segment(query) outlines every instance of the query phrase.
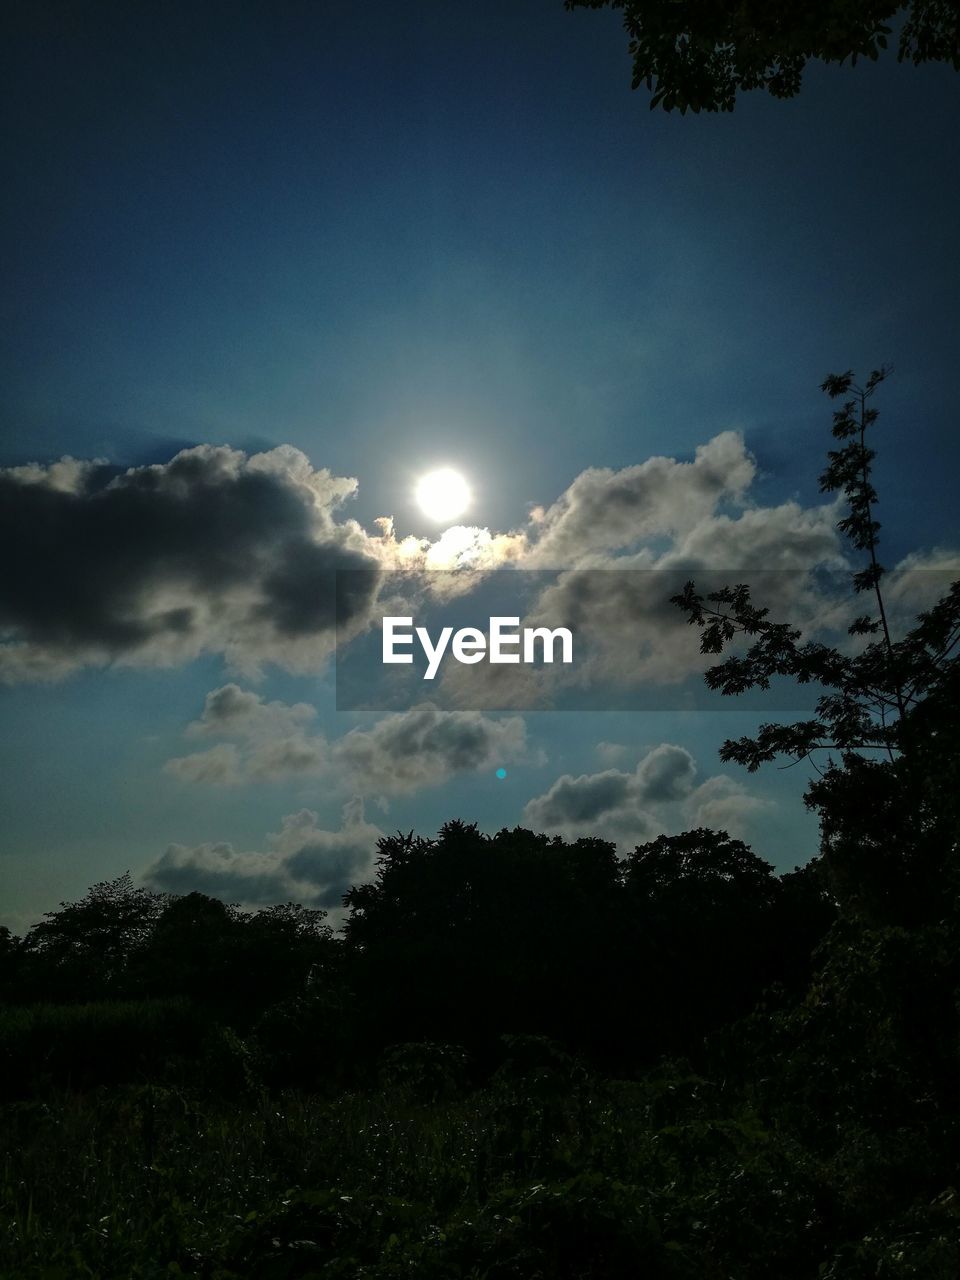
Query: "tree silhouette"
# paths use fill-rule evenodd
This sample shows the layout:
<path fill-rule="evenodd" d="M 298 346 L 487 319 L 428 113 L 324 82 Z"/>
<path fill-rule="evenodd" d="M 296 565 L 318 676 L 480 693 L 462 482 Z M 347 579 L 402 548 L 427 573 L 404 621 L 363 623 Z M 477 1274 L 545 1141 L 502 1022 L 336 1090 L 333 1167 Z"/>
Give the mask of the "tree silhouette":
<path fill-rule="evenodd" d="M 883 635 L 852 656 L 818 642 L 799 643 L 802 632 L 788 624 L 770 622 L 767 609 L 755 606 L 746 583 L 700 595 L 691 580 L 672 600 L 702 632 L 701 651 L 706 654 L 720 653 L 738 635 L 756 637 L 744 656 L 731 656 L 705 672 L 708 687 L 731 696 L 753 688 L 768 689 L 773 676 L 790 677 L 803 684 L 816 683 L 828 690 L 817 702 L 817 718 L 791 725 L 765 724 L 755 737 L 724 742 L 720 758 L 741 763 L 751 771 L 783 754 L 802 760 L 816 751 L 835 749 L 845 756 L 862 750 L 881 749 L 892 759 L 902 752 L 911 731 L 911 716 L 954 685 L 960 630 L 960 581 L 931 609 L 921 614 L 916 625 L 897 643 L 892 639 L 880 583 L 884 571 L 876 556 L 878 522 L 872 517 L 876 494 L 869 479 L 874 452 L 865 445 L 865 432 L 878 415 L 866 402 L 887 373 L 874 371 L 863 388 L 854 385 L 852 373 L 827 378 L 822 387 L 832 398 L 852 390 L 855 397 L 834 414 L 833 434 L 847 444 L 829 454 L 830 465 L 821 477 L 821 491 L 843 490 L 850 510 L 837 525 L 858 550 L 869 552 L 869 565 L 852 576 L 855 592 L 873 591 L 879 616 L 859 615 L 848 628 L 851 635 Z"/>
<path fill-rule="evenodd" d="M 303 992 L 312 970 L 325 967 L 332 945 L 332 931 L 324 922 L 326 913 L 293 904 L 278 905 L 248 914 L 236 906 L 196 892 L 168 899 L 149 936 L 133 958 L 128 985 L 136 992 L 159 996 L 186 996 L 216 1011 L 237 1025 L 246 1026 L 269 1006 Z"/>
<path fill-rule="evenodd" d="M 851 636 L 877 636 L 852 655 L 813 640 L 801 644 L 801 632 L 788 624 L 770 622 L 767 609 L 754 605 L 746 583 L 701 595 L 691 580 L 672 600 L 701 631 L 701 652 L 718 655 L 739 635 L 752 640 L 744 655 L 731 655 L 705 672 L 707 685 L 730 696 L 754 688 L 766 689 L 777 675 L 821 686 L 815 718 L 790 724 L 764 723 L 755 736 L 725 741 L 719 755 L 754 770 L 783 754 L 799 762 L 825 751 L 834 753 L 806 792 L 806 803 L 820 813 L 824 856 L 834 890 L 849 905 L 876 919 L 914 923 L 939 909 L 944 894 L 957 895 L 958 832 L 957 807 L 960 659 L 960 580 L 899 639 L 893 637 L 881 586 L 884 571 L 877 558 L 878 523 L 873 516 L 877 496 L 870 480 L 874 455 L 865 438 L 878 413 L 868 402 L 888 371 L 874 371 L 861 388 L 850 373 L 828 376 L 821 388 L 832 398 L 851 396 L 834 414 L 833 434 L 842 447 L 829 453 L 829 465 L 820 478 L 822 492 L 843 491 L 849 509 L 837 526 L 869 561 L 851 579 L 855 593 L 872 592 L 878 612 L 857 617 L 849 627 Z"/>
<path fill-rule="evenodd" d="M 750 1011 L 763 988 L 782 976 L 775 964 L 773 909 L 780 888 L 771 868 L 742 842 L 725 833 L 701 828 L 675 836 L 663 835 L 637 849 L 624 860 L 623 874 L 630 922 L 633 983 L 647 1026 L 647 1049 L 694 1052 L 708 1032 Z"/>
<path fill-rule="evenodd" d="M 366 1056 L 391 1043 L 430 1041 L 461 1043 L 488 1062 L 501 1034 L 544 1034 L 606 1066 L 629 1071 L 667 1051 L 700 1052 L 705 1036 L 728 1020 L 746 1014 L 770 983 L 796 986 L 808 970 L 810 952 L 833 918 L 822 888 L 802 876 L 783 886 L 769 865 L 728 834 L 702 829 L 676 836 L 662 836 L 619 861 L 613 845 L 593 838 L 569 842 L 517 828 L 485 837 L 473 824 L 447 823 L 434 841 L 401 833 L 381 841 L 377 880 L 347 893 L 345 972 L 360 1022 L 359 1051 Z"/>
<path fill-rule="evenodd" d="M 127 967 L 136 951 L 147 941 L 163 907 L 164 896 L 135 886 L 128 871 L 114 880 L 97 883 L 76 903 L 62 903 L 57 911 L 45 913 L 44 918 L 29 931 L 23 945 L 24 982 L 27 991 L 41 989 L 47 998 L 71 1000 L 123 994 Z"/>
<path fill-rule="evenodd" d="M 765 0 L 684 0 L 565 0 L 565 8 L 621 8 L 633 63 L 633 89 L 643 84 L 652 92 L 650 106 L 670 111 L 732 111 L 738 93 L 762 87 L 777 98 L 790 98 L 799 92 L 804 68 L 811 57 L 827 64 L 878 58 L 893 30 L 890 24 L 903 15 L 898 41 L 898 61 L 945 61 L 960 69 L 960 6 L 953 0 L 914 0 L 908 5 L 869 0 L 819 0 L 795 6 L 772 4 Z"/>
<path fill-rule="evenodd" d="M 433 841 L 401 833 L 381 841 L 376 881 L 353 888 L 344 898 L 350 913 L 345 925 L 349 979 L 365 1017 L 371 1044 L 430 1039 L 488 1047 L 501 1032 L 536 1032 L 564 1038 L 573 1026 L 581 1040 L 600 1024 L 609 986 L 608 949 L 620 886 L 615 846 L 600 840 L 565 841 L 519 829 L 485 837 L 474 824 L 450 822 Z"/>

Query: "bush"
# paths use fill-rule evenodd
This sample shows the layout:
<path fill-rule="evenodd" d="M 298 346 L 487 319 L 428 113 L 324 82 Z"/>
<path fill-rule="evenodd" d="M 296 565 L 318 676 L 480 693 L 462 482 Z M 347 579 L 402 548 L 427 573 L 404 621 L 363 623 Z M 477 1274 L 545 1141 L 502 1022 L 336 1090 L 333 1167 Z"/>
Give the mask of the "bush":
<path fill-rule="evenodd" d="M 459 1093 L 465 1083 L 468 1056 L 461 1046 L 429 1042 L 394 1045 L 382 1054 L 379 1075 L 381 1083 L 385 1088 L 398 1091 L 416 1102 L 431 1103 L 450 1098 Z"/>
<path fill-rule="evenodd" d="M 51 1087 L 89 1088 L 93 1086 L 172 1076 L 183 1072 L 185 1061 L 196 1057 L 207 1031 L 197 1011 L 186 1000 L 150 1000 L 62 1005 L 43 1004 L 0 1009 L 0 1077 L 6 1098 L 26 1098 Z"/>

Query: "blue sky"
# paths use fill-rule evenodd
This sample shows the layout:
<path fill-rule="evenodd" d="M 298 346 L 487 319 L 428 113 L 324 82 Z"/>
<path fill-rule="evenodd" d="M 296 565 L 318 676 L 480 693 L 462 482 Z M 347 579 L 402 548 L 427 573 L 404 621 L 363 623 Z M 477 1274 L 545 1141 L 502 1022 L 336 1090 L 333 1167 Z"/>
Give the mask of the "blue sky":
<path fill-rule="evenodd" d="M 468 523 L 503 535 L 526 528 L 532 507 L 550 508 L 592 467 L 619 472 L 659 455 L 685 462 L 721 432 L 739 432 L 754 469 L 745 500 L 751 507 L 819 509 L 816 481 L 829 440 L 829 406 L 816 388 L 828 372 L 892 362 L 897 371 L 882 393 L 877 474 L 886 562 L 956 544 L 954 381 L 958 335 L 956 226 L 960 79 L 945 67 L 810 68 L 796 100 L 747 95 L 731 116 L 664 116 L 629 88 L 629 53 L 615 13 L 564 13 L 560 0 L 516 4 L 26 5 L 14 9 L 4 57 L 3 331 L 0 465 L 48 464 L 65 454 L 126 467 L 165 464 L 183 447 L 228 445 L 252 455 L 289 443 L 318 468 L 358 482 L 336 514 L 372 533 L 376 516 L 393 516 L 397 537 L 437 538 L 411 499 L 415 478 L 439 463 L 458 467 L 475 492 Z M 493 828 L 518 822 L 564 776 L 627 775 L 664 742 L 696 757 L 696 783 L 725 774 L 757 801 L 739 814 L 759 853 L 785 868 L 814 852 L 817 829 L 800 804 L 803 769 L 749 778 L 717 764 L 717 745 L 756 722 L 741 714 L 529 714 L 504 781 L 494 778 L 497 733 L 469 768 L 439 771 L 390 794 L 327 762 L 291 774 L 244 764 L 230 783 L 187 781 L 167 764 L 222 742 L 209 727 L 189 731 L 210 692 L 233 683 L 262 702 L 315 707 L 308 737 L 333 755 L 346 731 L 374 723 L 335 713 L 328 661 L 304 668 L 273 647 L 258 673 L 238 669 L 214 643 L 197 657 L 164 654 L 134 666 L 83 660 L 51 683 L 19 678 L 1 692 L 2 863 L 8 919 L 16 926 L 127 867 L 139 875 L 179 845 L 176 886 L 209 886 L 216 855 L 189 852 L 223 844 L 276 861 L 283 815 L 315 812 L 311 847 L 362 872 L 335 837 L 347 828 L 369 845 L 371 827 L 431 829 L 457 815 Z M 10 564 L 29 561 L 34 537 L 28 524 L 9 543 Z M 659 817 L 668 825 L 691 815 L 687 801 Z M 342 810 L 363 793 L 364 817 Z"/>

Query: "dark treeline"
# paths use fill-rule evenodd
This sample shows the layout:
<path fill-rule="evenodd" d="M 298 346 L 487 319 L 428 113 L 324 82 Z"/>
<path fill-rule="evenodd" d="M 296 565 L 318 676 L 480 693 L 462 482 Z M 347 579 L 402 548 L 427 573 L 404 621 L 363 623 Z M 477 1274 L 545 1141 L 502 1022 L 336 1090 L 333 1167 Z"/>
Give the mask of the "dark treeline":
<path fill-rule="evenodd" d="M 708 829 L 661 837 L 619 861 L 614 846 L 601 840 L 565 841 L 518 829 L 486 837 L 474 826 L 451 821 L 434 840 L 401 835 L 381 841 L 377 880 L 350 890 L 342 938 L 324 922 L 324 913 L 290 904 L 250 913 L 198 893 L 172 897 L 134 887 L 129 876 L 94 886 L 82 900 L 50 913 L 21 940 L 4 937 L 0 974 L 2 997 L 11 1006 L 160 1002 L 181 1018 L 185 1006 L 199 1014 L 198 1025 L 228 1027 L 252 1044 L 262 1071 L 272 1083 L 317 1088 L 367 1080 L 387 1047 L 404 1042 L 443 1042 L 461 1045 L 480 1069 L 494 1063 L 503 1034 L 541 1034 L 605 1072 L 629 1073 L 669 1054 L 697 1055 L 708 1033 L 750 1012 L 763 992 L 775 986 L 797 993 L 808 979 L 811 953 L 836 915 L 817 864 L 780 878 L 742 842 Z M 95 1039 L 80 1061 L 61 1060 L 60 1074 L 123 1073 L 122 1051 L 99 1064 Z M 28 1060 L 7 1076 L 10 1088 L 35 1087 L 44 1064 Z M 127 1067 L 136 1076 L 142 1065 L 136 1055 Z"/>
<path fill-rule="evenodd" d="M 598 838 L 568 842 L 516 828 L 489 836 L 456 821 L 432 839 L 400 834 L 381 842 L 376 880 L 349 890 L 341 935 L 319 913 L 292 904 L 249 913 L 197 893 L 171 898 L 118 879 L 49 914 L 22 939 L 0 934 L 0 1143 L 4 1148 L 0 1277 L 317 1277 L 606 1280 L 956 1280 L 960 1262 L 960 582 L 898 636 L 885 606 L 867 436 L 882 369 L 859 386 L 850 374 L 827 379 L 836 442 L 820 486 L 847 499 L 842 529 L 863 559 L 853 591 L 872 604 L 849 625 L 853 643 L 834 650 L 769 617 L 742 583 L 702 597 L 692 582 L 675 600 L 717 661 L 706 680 L 729 695 L 784 676 L 821 687 L 814 717 L 725 743 L 720 756 L 752 770 L 778 758 L 816 763 L 805 801 L 820 816 L 821 852 L 807 867 L 779 876 L 741 841 L 708 829 L 661 837 L 624 856 Z"/>

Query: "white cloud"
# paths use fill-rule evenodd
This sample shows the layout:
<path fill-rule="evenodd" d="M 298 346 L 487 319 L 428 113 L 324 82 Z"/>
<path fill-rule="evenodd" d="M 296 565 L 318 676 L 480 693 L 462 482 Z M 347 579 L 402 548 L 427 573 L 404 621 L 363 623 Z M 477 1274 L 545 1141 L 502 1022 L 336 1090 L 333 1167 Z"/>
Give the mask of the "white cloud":
<path fill-rule="evenodd" d="M 693 462 L 682 462 L 666 457 L 653 457 L 640 464 L 621 469 L 591 468 L 581 473 L 553 505 L 536 513 L 536 543 L 525 560 L 530 566 L 564 568 L 594 561 L 597 554 L 628 550 L 667 534 L 677 538 L 711 515 L 722 500 L 740 500 L 754 478 L 757 469 L 739 434 L 728 430 L 697 449 Z"/>
<path fill-rule="evenodd" d="M 578 668 L 576 680 L 669 684 L 703 671 L 697 633 L 666 600 L 675 585 L 713 570 L 748 580 L 763 577 L 763 599 L 774 617 L 841 630 L 850 613 L 807 575 L 813 566 L 847 567 L 846 548 L 836 530 L 838 499 L 809 508 L 794 502 L 759 507 L 750 495 L 757 468 L 739 433 L 725 430 L 698 448 L 691 462 L 660 456 L 621 469 L 589 468 L 554 501 L 535 508 L 522 526 L 504 531 L 468 526 L 452 526 L 435 539 L 397 538 L 390 516 L 377 520 L 372 534 L 340 512 L 357 490 L 358 480 L 314 467 L 303 453 L 287 445 L 249 456 L 228 446 L 198 445 L 162 464 L 119 470 L 101 462 L 71 459 L 0 469 L 0 538 L 9 549 L 0 612 L 0 679 L 57 679 L 84 665 L 118 663 L 171 666 L 210 652 L 222 654 L 230 670 L 255 679 L 269 662 L 295 672 L 315 673 L 329 660 L 336 634 L 337 589 L 341 596 L 341 644 L 375 624 L 384 613 L 407 614 L 421 601 L 469 592 L 494 568 L 558 569 L 561 577 L 528 609 L 524 625 L 563 626 L 576 620 L 593 653 L 590 669 Z M 572 676 L 566 667 L 530 675 L 483 664 L 450 680 L 451 701 L 458 706 L 535 706 Z M 918 584 L 905 570 L 922 566 L 956 570 L 960 556 L 947 549 L 905 560 L 886 585 L 907 621 Z M 265 776 L 289 765 L 307 773 L 323 764 L 302 739 L 288 752 L 266 751 L 259 766 Z M 262 704 L 235 710 L 264 724 L 272 712 Z M 598 571 L 647 568 L 657 573 L 609 576 Z M 348 579 L 335 577 L 342 568 L 358 571 Z"/>
<path fill-rule="evenodd" d="M 281 701 L 266 702 L 260 695 L 231 683 L 207 693 L 201 717 L 187 727 L 186 734 L 191 737 L 218 737 L 228 739 L 205 751 L 169 760 L 164 767 L 166 771 L 182 781 L 223 786 L 236 786 L 248 781 L 273 780 L 289 777 L 318 776 L 326 771 L 329 762 L 326 742 L 322 735 L 308 734 L 306 727 L 316 717 L 316 709 L 307 703 L 287 704 Z"/>
<path fill-rule="evenodd" d="M 265 850 L 238 851 L 229 843 L 204 843 L 193 847 L 174 843 L 142 873 L 145 882 L 162 891 L 183 894 L 195 891 L 253 907 L 289 901 L 330 909 L 338 907 L 346 889 L 371 877 L 375 863 L 378 841 L 385 833 L 365 819 L 362 801 L 356 798 L 344 806 L 340 828 L 329 831 L 318 826 L 318 814 L 308 809 L 283 817 L 280 831 L 268 836 Z"/>
<path fill-rule="evenodd" d="M 208 750 L 169 760 L 164 766 L 164 770 L 182 782 L 219 786 L 237 786 L 244 781 L 244 771 L 237 748 L 233 743 L 221 743 Z"/>
<path fill-rule="evenodd" d="M 685 807 L 690 827 L 705 827 L 717 830 L 725 830 L 736 837 L 743 837 L 753 816 L 773 807 L 772 802 L 753 795 L 739 782 L 725 775 L 717 775 L 707 779 L 692 792 Z"/>
<path fill-rule="evenodd" d="M 529 801 L 523 811 L 523 825 L 572 840 L 584 836 L 597 836 L 618 843 L 622 853 L 663 833 L 707 825 L 742 837 L 752 816 L 770 804 L 754 796 L 733 779 L 718 774 L 695 786 L 697 768 L 693 756 L 681 746 L 663 743 L 644 754 L 633 773 L 611 768 L 594 774 L 562 775 L 545 793 Z"/>

